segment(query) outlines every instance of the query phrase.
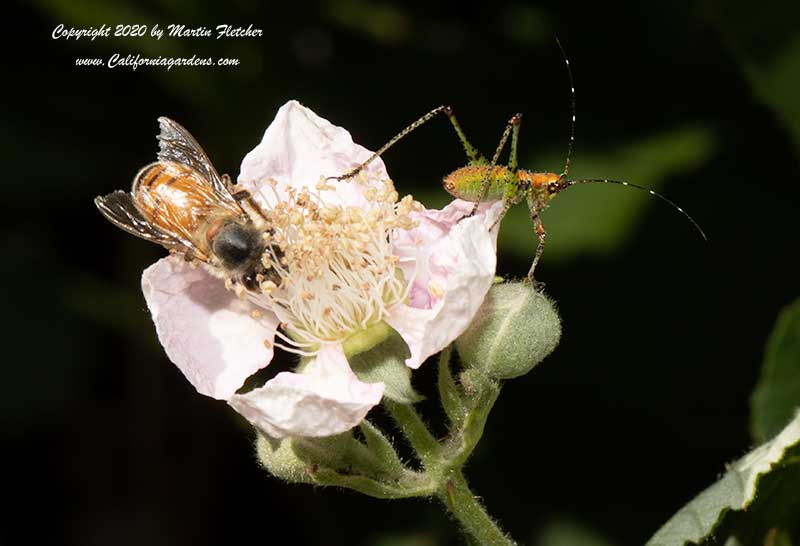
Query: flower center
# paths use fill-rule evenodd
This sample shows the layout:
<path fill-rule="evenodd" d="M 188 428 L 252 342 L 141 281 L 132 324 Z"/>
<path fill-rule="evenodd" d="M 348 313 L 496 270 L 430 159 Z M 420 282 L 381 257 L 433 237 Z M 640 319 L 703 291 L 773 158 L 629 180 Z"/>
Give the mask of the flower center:
<path fill-rule="evenodd" d="M 260 284 L 261 293 L 249 296 L 258 304 L 269 309 L 277 315 L 285 335 L 277 334 L 291 346 L 279 346 L 303 354 L 313 354 L 320 344 L 340 341 L 382 320 L 388 308 L 406 299 L 409 285 L 397 267 L 400 258 L 393 253 L 389 235 L 392 229 L 408 229 L 417 225 L 408 214 L 423 207 L 409 195 L 400 200 L 391 180 L 385 180 L 376 185 L 366 186 L 366 177 L 361 177 L 366 204 L 363 208 L 326 203 L 322 193 L 336 190 L 322 178 L 314 190 L 287 188 L 269 212 L 270 224 L 264 236 L 268 246 L 261 259 L 267 272 Z M 277 197 L 276 183 L 271 180 L 270 185 Z"/>

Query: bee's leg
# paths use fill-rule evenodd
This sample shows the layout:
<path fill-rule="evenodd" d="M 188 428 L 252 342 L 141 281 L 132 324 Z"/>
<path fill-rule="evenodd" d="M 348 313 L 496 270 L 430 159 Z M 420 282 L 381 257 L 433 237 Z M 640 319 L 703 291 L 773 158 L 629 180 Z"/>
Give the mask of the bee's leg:
<path fill-rule="evenodd" d="M 442 112 L 446 112 L 449 107 L 445 106 L 439 106 L 418 119 L 392 138 L 365 161 L 353 169 L 341 175 L 328 177 L 327 180 L 339 180 L 337 181 L 347 180 L 356 176 L 371 163 L 404 137 Z"/>
<path fill-rule="evenodd" d="M 220 177 L 226 188 L 228 189 L 229 193 L 234 194 L 235 192 L 234 184 L 232 182 L 231 178 L 228 174 L 224 174 Z"/>
<path fill-rule="evenodd" d="M 254 223 L 263 226 L 269 221 L 269 217 L 267 215 L 256 201 L 248 190 L 242 189 L 236 189 L 233 185 L 231 194 L 234 199 L 243 209 Z"/>
<path fill-rule="evenodd" d="M 514 167 L 514 172 L 516 169 L 516 151 L 515 146 L 518 136 L 522 115 L 518 113 L 511 117 L 507 124 L 494 155 L 489 165 L 485 176 L 481 184 L 479 197 L 475 202 L 471 211 L 468 216 L 473 216 L 476 212 L 481 202 L 485 199 L 489 189 L 492 175 L 500 155 L 510 135 L 513 131 L 514 135 L 512 139 Z"/>
<path fill-rule="evenodd" d="M 535 256 L 525 282 L 530 282 L 535 288 L 540 290 L 544 288 L 544 284 L 535 280 L 534 276 L 534 272 L 543 252 L 546 238 L 546 232 L 540 218 L 538 211 L 532 210 L 531 218 L 534 224 L 535 232 L 538 238 L 538 244 L 536 249 Z"/>
<path fill-rule="evenodd" d="M 257 266 L 241 274 L 239 281 L 246 289 L 254 293 L 258 293 L 260 283 L 263 279 L 263 267 L 258 264 Z"/>

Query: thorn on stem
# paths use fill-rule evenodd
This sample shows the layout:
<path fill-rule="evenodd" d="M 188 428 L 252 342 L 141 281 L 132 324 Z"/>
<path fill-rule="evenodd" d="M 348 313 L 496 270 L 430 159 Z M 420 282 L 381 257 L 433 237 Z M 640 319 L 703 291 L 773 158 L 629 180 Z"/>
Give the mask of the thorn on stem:
<path fill-rule="evenodd" d="M 448 479 L 446 485 L 448 500 L 451 506 L 455 506 L 455 487 L 451 479 Z"/>

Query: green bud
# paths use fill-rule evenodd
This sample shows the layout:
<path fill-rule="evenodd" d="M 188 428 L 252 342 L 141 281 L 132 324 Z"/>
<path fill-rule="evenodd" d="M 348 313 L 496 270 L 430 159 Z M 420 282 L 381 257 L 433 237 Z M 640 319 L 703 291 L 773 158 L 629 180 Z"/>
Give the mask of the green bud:
<path fill-rule="evenodd" d="M 509 379 L 523 375 L 528 372 L 552 352 L 559 342 L 561 331 L 560 320 L 553 303 L 529 283 L 506 283 L 493 285 L 468 330 L 454 343 L 465 366 L 476 368 L 496 379 Z"/>

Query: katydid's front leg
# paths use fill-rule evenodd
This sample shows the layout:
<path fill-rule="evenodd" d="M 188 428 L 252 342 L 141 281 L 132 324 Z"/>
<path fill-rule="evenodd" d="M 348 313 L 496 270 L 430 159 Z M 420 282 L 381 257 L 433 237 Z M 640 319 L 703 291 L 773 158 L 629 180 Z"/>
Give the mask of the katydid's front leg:
<path fill-rule="evenodd" d="M 492 230 L 499 224 L 510 209 L 521 201 L 526 195 L 522 188 L 516 175 L 516 173 L 510 175 L 511 179 L 507 180 L 503 199 L 504 207 L 497 219 L 492 224 L 489 229 Z"/>
<path fill-rule="evenodd" d="M 543 252 L 545 244 L 546 233 L 537 210 L 531 210 L 531 218 L 534 224 L 536 234 L 538 238 L 538 244 L 536 249 L 535 256 L 525 282 L 531 282 L 535 288 L 540 289 L 544 287 L 544 284 L 535 280 L 534 276 L 534 272 Z"/>

